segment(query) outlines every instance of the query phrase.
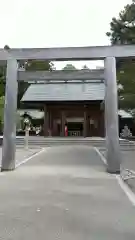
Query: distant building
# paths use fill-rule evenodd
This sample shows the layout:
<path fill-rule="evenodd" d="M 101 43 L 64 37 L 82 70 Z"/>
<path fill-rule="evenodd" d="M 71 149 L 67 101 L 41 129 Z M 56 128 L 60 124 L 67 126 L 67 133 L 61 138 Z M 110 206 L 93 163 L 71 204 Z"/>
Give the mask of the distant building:
<path fill-rule="evenodd" d="M 36 118 L 42 118 L 43 126 L 43 132 L 44 136 L 49 136 L 47 135 L 56 136 L 65 136 L 65 126 L 67 127 L 69 136 L 79 136 L 90 137 L 97 136 L 104 137 L 105 135 L 104 113 L 104 109 L 103 104 L 105 93 L 105 86 L 103 81 L 99 80 L 88 80 L 84 82 L 79 82 L 71 81 L 66 83 L 62 82 L 58 82 L 46 84 L 31 84 L 23 96 L 21 101 L 27 105 L 29 109 L 38 109 L 42 110 L 42 112 L 35 110 Z M 128 119 L 128 121 L 132 120 L 132 116 L 121 110 L 119 113 L 120 121 L 123 121 L 120 119 Z"/>

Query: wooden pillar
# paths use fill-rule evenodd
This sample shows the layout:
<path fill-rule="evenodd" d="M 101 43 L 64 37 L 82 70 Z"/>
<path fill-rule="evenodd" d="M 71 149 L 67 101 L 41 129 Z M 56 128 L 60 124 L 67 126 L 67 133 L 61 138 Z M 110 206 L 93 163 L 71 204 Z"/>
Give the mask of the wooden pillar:
<path fill-rule="evenodd" d="M 104 101 L 102 101 L 100 105 L 100 137 L 105 137 L 105 120 L 104 116 L 105 110 L 104 105 Z"/>
<path fill-rule="evenodd" d="M 45 104 L 44 111 L 44 136 L 48 136 L 49 134 L 49 113 L 47 109 L 47 107 Z"/>
<path fill-rule="evenodd" d="M 53 124 L 52 113 L 53 112 L 49 111 L 49 136 L 52 136 L 53 132 Z"/>
<path fill-rule="evenodd" d="M 100 137 L 104 137 L 105 135 L 105 130 L 104 117 L 104 111 L 101 111 L 101 113 L 100 117 L 101 115 L 100 120 Z"/>
<path fill-rule="evenodd" d="M 53 123 L 52 124 L 53 128 L 53 132 L 52 135 L 54 136 L 58 136 L 58 131 L 56 119 L 53 118 Z"/>
<path fill-rule="evenodd" d="M 51 123 L 50 127 L 51 131 L 51 136 L 55 136 L 56 134 L 56 126 L 55 128 L 56 123 L 55 125 L 56 120 L 54 118 L 54 114 L 52 110 L 51 113 Z"/>
<path fill-rule="evenodd" d="M 90 125 L 89 130 L 89 136 L 92 137 L 92 117 L 90 115 L 89 122 Z"/>
<path fill-rule="evenodd" d="M 65 128 L 66 118 L 65 113 L 63 110 L 61 113 L 61 136 L 64 137 L 65 135 Z"/>
<path fill-rule="evenodd" d="M 87 137 L 87 124 L 88 126 L 87 121 L 87 109 L 85 105 L 84 108 L 84 117 L 83 130 L 83 136 L 86 137 Z"/>
<path fill-rule="evenodd" d="M 88 112 L 87 115 L 87 137 L 90 137 L 90 117 Z"/>

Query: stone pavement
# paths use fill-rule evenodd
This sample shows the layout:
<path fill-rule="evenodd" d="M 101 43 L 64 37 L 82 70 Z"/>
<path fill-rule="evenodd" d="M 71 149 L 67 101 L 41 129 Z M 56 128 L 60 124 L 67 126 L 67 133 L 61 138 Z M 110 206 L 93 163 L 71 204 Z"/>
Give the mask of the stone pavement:
<path fill-rule="evenodd" d="M 134 171 L 135 171 L 135 151 L 126 151 L 128 152 L 124 151 L 122 153 L 122 165 L 121 163 L 122 167 L 122 168 L 131 169 Z"/>
<path fill-rule="evenodd" d="M 41 149 L 38 148 L 34 148 L 26 150 L 27 149 L 21 148 L 16 148 L 16 165 L 20 164 L 23 160 L 24 162 L 24 159 L 28 158 L 34 154 L 40 151 Z M 1 166 L 2 154 L 2 148 L 0 148 L 0 157 L 1 155 L 0 160 L 0 164 Z"/>
<path fill-rule="evenodd" d="M 18 168 L 14 172 L 0 173 L 0 239 L 12 240 L 21 240 L 26 239 L 37 240 L 41 240 L 45 239 L 50 240 L 100 240 L 135 240 L 135 208 L 131 203 L 124 192 L 120 187 L 115 176 L 105 172 L 105 167 L 98 154 L 95 150 L 86 146 L 64 146 L 62 147 L 51 147 Z"/>
<path fill-rule="evenodd" d="M 135 194 L 135 151 L 130 151 L 128 152 L 122 152 L 122 169 L 128 169 L 133 171 L 134 172 L 132 175 L 131 173 L 131 178 L 130 178 L 127 180 L 125 181 Z"/>
<path fill-rule="evenodd" d="M 129 178 L 129 179 L 125 181 L 127 183 L 134 193 L 135 193 L 135 155 L 135 151 L 122 151 L 121 154 L 121 172 L 122 176 L 124 174 L 125 176 L 125 169 L 128 169 L 134 172 L 132 175 L 131 173 L 131 178 Z M 105 157 L 106 155 L 105 151 L 100 149 L 100 151 Z M 133 179 L 132 177 L 133 175 Z"/>

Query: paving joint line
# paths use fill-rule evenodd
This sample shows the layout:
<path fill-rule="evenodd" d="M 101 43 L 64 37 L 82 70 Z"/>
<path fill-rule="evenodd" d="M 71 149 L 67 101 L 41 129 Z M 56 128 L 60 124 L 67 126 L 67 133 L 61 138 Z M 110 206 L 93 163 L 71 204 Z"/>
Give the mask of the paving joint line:
<path fill-rule="evenodd" d="M 122 179 L 121 174 L 119 175 L 114 174 L 115 177 L 119 185 L 128 198 L 130 202 L 131 202 L 134 207 L 135 205 L 135 194 L 124 180 Z M 107 161 L 105 157 L 103 155 L 99 150 L 98 148 L 94 147 L 95 150 L 100 157 L 102 161 L 103 161 L 105 165 L 107 165 Z"/>
<path fill-rule="evenodd" d="M 47 149 L 46 148 L 42 148 L 41 150 L 35 153 L 34 153 L 30 156 L 26 158 L 20 162 L 15 165 L 15 169 L 22 165 L 23 164 L 27 163 L 28 161 L 37 156 L 43 153 L 43 152 L 47 152 Z"/>

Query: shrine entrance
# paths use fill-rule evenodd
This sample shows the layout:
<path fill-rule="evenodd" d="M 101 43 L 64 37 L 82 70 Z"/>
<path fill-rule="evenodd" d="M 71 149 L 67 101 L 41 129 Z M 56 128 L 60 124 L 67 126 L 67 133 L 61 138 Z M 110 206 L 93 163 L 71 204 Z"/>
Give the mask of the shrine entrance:
<path fill-rule="evenodd" d="M 5 102 L 4 117 L 4 127 L 3 142 L 1 171 L 7 171 L 15 169 L 15 160 L 16 138 L 16 120 L 17 98 L 17 81 L 27 81 L 25 82 L 35 81 L 33 82 L 40 80 L 49 83 L 49 81 L 59 81 L 60 79 L 65 81 L 70 80 L 82 80 L 87 82 L 91 74 L 92 77 L 93 73 L 90 71 L 86 71 L 87 78 L 83 76 L 84 71 L 79 73 L 79 71 L 67 72 L 61 71 L 61 73 L 56 71 L 44 73 L 39 71 L 39 73 L 35 72 L 30 73 L 26 71 L 20 72 L 18 70 L 18 63 L 21 61 L 25 63 L 28 60 L 63 61 L 98 60 L 104 60 L 104 77 L 99 73 L 94 79 L 104 79 L 105 81 L 105 128 L 106 136 L 107 158 L 107 171 L 110 173 L 120 173 L 120 159 L 121 161 L 120 152 L 119 140 L 118 119 L 118 109 L 117 92 L 116 69 L 116 58 L 122 59 L 129 58 L 131 59 L 135 57 L 135 45 L 121 45 L 115 46 L 103 46 L 81 47 L 49 48 L 39 48 L 33 49 L 33 48 L 10 49 L 6 50 L 4 49 L 0 49 L 0 58 L 1 64 L 7 63 L 6 86 Z M 69 95 L 66 95 L 66 97 L 71 96 L 71 100 L 74 101 L 75 99 L 75 92 L 71 88 Z M 80 97 L 80 91 L 78 91 L 77 94 L 79 100 L 84 101 L 82 94 Z M 84 115 L 85 123 L 87 119 L 87 115 L 85 110 Z M 86 129 L 87 125 L 84 124 L 85 137 L 87 133 Z M 64 125 L 62 123 L 62 135 L 64 132 Z M 64 114 L 62 116 L 62 122 L 64 123 Z M 59 96 L 59 87 L 56 95 Z M 60 97 L 59 100 L 63 101 L 63 94 L 61 99 Z M 51 93 L 55 102 L 53 94 L 51 91 Z M 93 99 L 93 95 L 91 94 L 91 99 Z M 84 97 L 89 96 L 87 93 Z M 98 99 L 98 91 L 96 91 L 97 95 Z M 40 103 L 40 96 L 38 100 Z"/>
<path fill-rule="evenodd" d="M 83 123 L 81 122 L 68 122 L 67 124 L 68 132 L 68 136 L 77 137 L 83 136 Z"/>

